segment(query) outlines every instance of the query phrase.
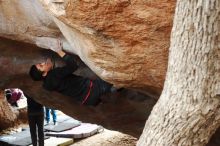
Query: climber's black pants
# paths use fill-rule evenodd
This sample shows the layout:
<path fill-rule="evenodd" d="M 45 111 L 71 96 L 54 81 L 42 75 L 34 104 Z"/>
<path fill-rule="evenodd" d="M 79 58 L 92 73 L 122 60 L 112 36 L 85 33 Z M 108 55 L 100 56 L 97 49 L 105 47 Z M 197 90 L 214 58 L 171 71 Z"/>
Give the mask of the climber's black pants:
<path fill-rule="evenodd" d="M 100 79 L 96 79 L 94 80 L 93 81 L 93 85 L 90 92 L 90 97 L 89 95 L 87 102 L 86 100 L 85 105 L 91 105 L 95 106 L 101 102 L 101 101 L 100 97 L 105 94 L 108 93 L 110 93 L 111 92 L 112 84 L 111 84 Z"/>

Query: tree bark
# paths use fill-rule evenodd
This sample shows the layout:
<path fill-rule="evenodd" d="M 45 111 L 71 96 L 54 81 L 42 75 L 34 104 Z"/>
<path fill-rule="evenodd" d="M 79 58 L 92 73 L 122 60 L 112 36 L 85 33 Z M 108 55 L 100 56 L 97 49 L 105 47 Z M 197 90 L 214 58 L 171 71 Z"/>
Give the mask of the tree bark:
<path fill-rule="evenodd" d="M 176 9 L 171 37 L 171 42 L 167 75 L 163 91 L 161 96 L 157 103 L 154 107 L 149 118 L 146 123 L 144 130 L 137 144 L 139 146 L 173 146 L 177 145 L 186 146 L 199 146 L 206 145 L 212 135 L 219 126 L 220 124 L 220 104 L 218 92 L 220 76 L 220 8 L 220 4 L 219 0 L 213 0 L 209 1 L 201 0 L 187 0 L 183 1 L 179 0 L 177 2 Z"/>

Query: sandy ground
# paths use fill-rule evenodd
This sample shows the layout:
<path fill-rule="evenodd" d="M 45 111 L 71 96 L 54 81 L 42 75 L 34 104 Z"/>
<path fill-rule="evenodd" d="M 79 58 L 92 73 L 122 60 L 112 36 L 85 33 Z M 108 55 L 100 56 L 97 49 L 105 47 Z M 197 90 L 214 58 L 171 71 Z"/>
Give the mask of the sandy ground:
<path fill-rule="evenodd" d="M 100 133 L 85 139 L 79 141 L 75 141 L 71 146 L 135 146 L 137 141 L 137 139 L 133 137 L 116 131 L 112 131 L 105 129 L 104 130 L 104 131 Z"/>

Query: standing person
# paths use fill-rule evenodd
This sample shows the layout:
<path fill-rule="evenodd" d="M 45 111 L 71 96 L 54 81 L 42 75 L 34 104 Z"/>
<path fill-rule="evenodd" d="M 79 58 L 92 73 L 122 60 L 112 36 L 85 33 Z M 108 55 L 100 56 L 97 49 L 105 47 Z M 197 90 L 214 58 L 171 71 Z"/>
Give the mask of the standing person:
<path fill-rule="evenodd" d="M 45 117 L 47 124 L 48 125 L 50 121 L 50 110 L 53 118 L 53 121 L 54 125 L 57 125 L 57 117 L 56 110 L 46 107 L 45 108 L 46 117 Z"/>
<path fill-rule="evenodd" d="M 5 95 L 7 99 L 8 102 L 13 106 L 14 106 L 18 107 L 17 102 L 23 95 L 23 93 L 20 89 L 16 88 L 9 88 L 11 89 L 6 89 L 5 91 Z"/>
<path fill-rule="evenodd" d="M 106 82 L 100 79 L 97 79 L 93 80 L 80 76 L 73 74 L 74 71 L 77 70 L 78 66 L 73 57 L 67 54 L 60 49 L 60 50 L 56 51 L 57 54 L 66 62 L 66 66 L 62 67 L 55 67 L 53 62 L 52 62 L 50 58 L 48 58 L 45 62 L 39 63 L 35 65 L 32 65 L 30 69 L 29 74 L 33 80 L 38 81 L 43 81 L 43 88 L 50 91 L 56 91 L 64 95 L 72 97 L 77 101 L 82 104 L 87 105 L 91 105 L 95 106 L 101 102 L 100 96 L 104 94 L 108 93 L 112 91 L 112 84 Z"/>
<path fill-rule="evenodd" d="M 27 99 L 27 107 L 28 119 L 30 130 L 31 137 L 33 146 L 38 146 L 36 145 L 43 146 L 44 146 L 44 126 L 43 128 L 44 122 L 44 111 L 43 106 L 32 99 L 32 98 L 25 94 L 25 95 Z"/>

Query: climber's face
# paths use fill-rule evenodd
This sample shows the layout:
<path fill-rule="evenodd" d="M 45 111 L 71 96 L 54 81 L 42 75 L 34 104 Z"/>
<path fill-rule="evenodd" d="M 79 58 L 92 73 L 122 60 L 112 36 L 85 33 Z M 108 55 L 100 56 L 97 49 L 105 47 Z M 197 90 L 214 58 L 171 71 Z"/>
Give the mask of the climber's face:
<path fill-rule="evenodd" d="M 53 64 L 50 58 L 47 58 L 45 62 L 40 63 L 36 64 L 36 68 L 40 71 L 42 72 L 46 72 L 50 71 L 53 67 Z"/>

